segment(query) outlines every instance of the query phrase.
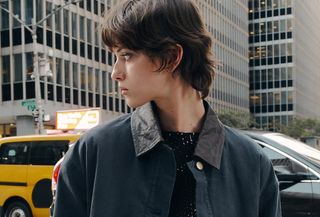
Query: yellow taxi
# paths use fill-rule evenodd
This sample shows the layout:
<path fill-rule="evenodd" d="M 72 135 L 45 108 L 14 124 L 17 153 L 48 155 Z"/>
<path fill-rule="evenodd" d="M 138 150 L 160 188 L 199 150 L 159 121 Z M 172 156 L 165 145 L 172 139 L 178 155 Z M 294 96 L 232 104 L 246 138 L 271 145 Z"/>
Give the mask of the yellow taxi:
<path fill-rule="evenodd" d="M 68 149 L 70 144 L 75 142 L 79 139 L 80 135 L 74 134 L 61 134 L 57 135 L 41 135 L 23 136 L 9 137 L 0 139 L 0 217 L 15 217 L 19 216 L 24 217 L 49 217 L 49 208 L 52 202 L 51 179 L 53 168 L 57 161 L 64 156 Z"/>

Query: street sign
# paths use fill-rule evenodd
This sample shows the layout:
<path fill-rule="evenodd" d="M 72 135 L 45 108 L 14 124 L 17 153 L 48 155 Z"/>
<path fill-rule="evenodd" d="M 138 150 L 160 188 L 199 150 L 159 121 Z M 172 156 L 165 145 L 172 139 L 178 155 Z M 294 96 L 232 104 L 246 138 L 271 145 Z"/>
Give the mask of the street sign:
<path fill-rule="evenodd" d="M 56 129 L 65 130 L 86 130 L 91 128 L 99 124 L 100 123 L 101 113 L 100 109 L 96 108 L 91 108 L 89 109 L 72 110 L 58 111 L 56 113 Z"/>
<path fill-rule="evenodd" d="M 21 102 L 21 106 L 25 107 L 29 110 L 27 111 L 32 111 L 36 109 L 37 105 L 35 100 L 34 99 L 32 100 L 26 100 Z"/>

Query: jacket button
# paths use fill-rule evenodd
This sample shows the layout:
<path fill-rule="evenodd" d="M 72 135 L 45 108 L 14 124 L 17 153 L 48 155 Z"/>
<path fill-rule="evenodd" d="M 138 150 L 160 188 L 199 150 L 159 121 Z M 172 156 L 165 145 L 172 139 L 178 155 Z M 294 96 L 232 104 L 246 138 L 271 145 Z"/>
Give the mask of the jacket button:
<path fill-rule="evenodd" d="M 201 171 L 201 169 L 202 171 L 204 167 L 202 162 L 198 161 L 197 163 L 196 161 L 196 168 Z"/>

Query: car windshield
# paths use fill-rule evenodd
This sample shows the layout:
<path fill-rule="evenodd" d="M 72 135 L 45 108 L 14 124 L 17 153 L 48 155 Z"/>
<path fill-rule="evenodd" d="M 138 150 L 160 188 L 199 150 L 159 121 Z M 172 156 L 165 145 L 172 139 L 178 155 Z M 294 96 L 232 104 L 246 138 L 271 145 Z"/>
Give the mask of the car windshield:
<path fill-rule="evenodd" d="M 276 134 L 270 133 L 272 134 L 264 134 L 263 136 L 276 142 L 290 149 L 303 155 L 309 159 L 317 163 L 318 164 L 320 164 L 320 151 L 307 145 L 306 144 L 299 141 L 291 138 L 287 136 L 280 134 Z"/>

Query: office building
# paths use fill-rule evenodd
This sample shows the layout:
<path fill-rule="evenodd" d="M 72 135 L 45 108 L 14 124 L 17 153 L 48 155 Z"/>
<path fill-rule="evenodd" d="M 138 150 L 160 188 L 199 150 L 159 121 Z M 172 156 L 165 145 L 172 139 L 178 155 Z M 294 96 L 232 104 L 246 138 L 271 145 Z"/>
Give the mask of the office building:
<path fill-rule="evenodd" d="M 255 116 L 258 127 L 273 130 L 279 130 L 280 125 L 287 125 L 294 117 L 315 118 L 320 116 L 320 91 L 319 87 L 320 75 L 320 42 L 319 38 L 320 32 L 320 18 L 319 14 L 320 6 L 320 1 L 314 0 L 303 1 L 295 0 L 249 0 L 249 39 L 250 49 L 249 53 L 250 65 L 250 110 Z"/>
<path fill-rule="evenodd" d="M 248 58 L 248 20 L 247 16 L 248 6 L 247 8 L 248 0 L 196 0 L 197 3 L 202 14 L 208 30 L 212 34 L 214 46 L 213 49 L 217 61 L 215 78 L 213 84 L 213 88 L 209 100 L 210 102 L 218 113 L 227 111 L 228 110 L 238 112 L 248 112 L 249 105 L 249 101 L 248 97 L 249 93 Z"/>

